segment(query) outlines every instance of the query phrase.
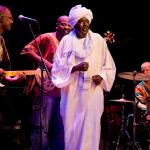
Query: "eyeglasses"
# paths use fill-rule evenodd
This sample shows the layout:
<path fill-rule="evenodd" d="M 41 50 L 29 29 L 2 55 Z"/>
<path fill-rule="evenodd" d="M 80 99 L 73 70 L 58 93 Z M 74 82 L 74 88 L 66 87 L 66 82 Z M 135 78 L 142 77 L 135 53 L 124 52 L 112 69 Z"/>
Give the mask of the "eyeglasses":
<path fill-rule="evenodd" d="M 9 20 L 13 20 L 13 17 L 11 16 L 3 16 L 5 17 L 9 19 Z"/>
<path fill-rule="evenodd" d="M 8 20 L 13 20 L 13 16 L 9 16 L 2 14 L 0 14 L 0 17 L 4 17 L 10 19 Z"/>

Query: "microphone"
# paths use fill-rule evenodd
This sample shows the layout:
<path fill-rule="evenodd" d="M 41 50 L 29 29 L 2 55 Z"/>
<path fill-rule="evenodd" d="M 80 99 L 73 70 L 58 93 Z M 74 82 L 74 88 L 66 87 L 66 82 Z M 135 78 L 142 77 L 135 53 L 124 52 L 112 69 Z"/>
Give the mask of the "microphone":
<path fill-rule="evenodd" d="M 21 15 L 20 16 L 19 14 L 18 19 L 21 21 L 33 22 L 31 21 L 35 22 L 39 22 L 35 19 L 31 18 Z"/>

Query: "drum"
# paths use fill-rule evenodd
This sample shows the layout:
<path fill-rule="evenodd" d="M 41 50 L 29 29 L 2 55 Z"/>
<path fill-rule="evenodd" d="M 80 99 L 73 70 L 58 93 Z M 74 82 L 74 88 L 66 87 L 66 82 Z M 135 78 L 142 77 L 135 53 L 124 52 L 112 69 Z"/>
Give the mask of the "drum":
<path fill-rule="evenodd" d="M 136 112 L 135 116 L 134 115 L 133 113 L 128 115 L 127 118 L 125 125 L 125 128 L 129 134 L 130 138 L 133 139 L 135 135 L 136 137 L 136 142 L 139 143 L 140 147 L 142 147 L 143 150 L 146 149 L 147 146 L 148 132 L 149 134 L 148 129 L 148 125 L 146 119 L 147 114 L 146 111 L 147 113 L 146 109 L 136 109 Z M 134 122 L 134 116 L 135 117 L 136 123 L 135 127 L 134 125 L 133 127 Z M 134 130 L 135 128 L 135 133 L 133 132 Z"/>
<path fill-rule="evenodd" d="M 122 106 L 113 105 L 105 107 L 104 113 L 105 115 L 105 121 L 108 123 L 105 123 L 109 126 L 107 127 L 114 126 L 120 126 L 122 121 L 122 116 L 121 118 L 122 113 L 121 115 L 122 111 Z"/>
<path fill-rule="evenodd" d="M 101 122 L 101 129 L 102 127 L 101 134 L 103 141 L 104 139 L 105 145 L 108 145 L 106 146 L 111 147 L 111 149 L 115 149 L 117 139 L 119 134 L 122 121 L 122 116 L 121 118 L 122 112 L 122 106 L 113 105 L 108 104 L 106 105 L 105 106 L 104 111 Z"/>

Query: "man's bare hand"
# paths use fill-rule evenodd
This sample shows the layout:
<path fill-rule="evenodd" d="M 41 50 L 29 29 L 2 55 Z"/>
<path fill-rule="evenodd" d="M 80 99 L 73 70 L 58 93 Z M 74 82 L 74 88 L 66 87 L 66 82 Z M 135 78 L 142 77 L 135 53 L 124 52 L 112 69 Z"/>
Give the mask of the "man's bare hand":
<path fill-rule="evenodd" d="M 99 75 L 96 75 L 92 76 L 92 78 L 95 84 L 98 85 L 100 84 L 103 78 Z"/>
<path fill-rule="evenodd" d="M 4 79 L 9 83 L 13 83 L 11 84 L 15 83 L 18 83 L 24 81 L 26 79 L 26 75 L 23 73 L 21 73 L 13 77 L 9 76 Z"/>
<path fill-rule="evenodd" d="M 89 67 L 89 66 L 88 62 L 83 62 L 73 67 L 72 72 L 79 71 L 87 71 Z"/>

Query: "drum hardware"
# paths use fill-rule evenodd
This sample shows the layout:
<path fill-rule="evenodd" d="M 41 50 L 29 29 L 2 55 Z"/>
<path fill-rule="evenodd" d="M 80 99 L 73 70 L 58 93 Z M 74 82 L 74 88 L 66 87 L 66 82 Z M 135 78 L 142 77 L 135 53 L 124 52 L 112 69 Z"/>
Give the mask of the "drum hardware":
<path fill-rule="evenodd" d="M 125 127 L 125 105 L 126 103 L 130 103 L 131 101 L 126 100 L 123 98 L 118 101 L 116 102 L 120 102 L 123 103 L 122 110 L 122 122 L 119 134 L 117 141 L 115 150 L 120 150 L 120 146 L 119 148 L 121 140 L 122 139 L 123 139 L 125 135 L 125 133 L 129 141 L 130 140 L 131 140 L 130 136 L 128 132 Z"/>
<path fill-rule="evenodd" d="M 150 80 L 150 76 L 148 76 L 142 73 L 138 73 L 137 71 L 132 71 L 134 72 L 123 72 L 118 74 L 119 77 L 124 79 L 133 80 L 134 89 L 135 89 L 136 83 L 136 81 L 145 81 Z M 136 97 L 134 93 L 133 111 L 133 140 L 132 147 L 133 145 L 133 150 L 142 150 L 141 145 L 140 147 L 139 142 L 136 141 L 136 124 L 137 126 L 136 121 L 136 104 L 137 106 L 136 101 Z"/>
<path fill-rule="evenodd" d="M 134 72 L 123 72 L 118 74 L 119 77 L 122 78 L 135 81 L 145 81 L 150 80 L 150 76 L 143 74 L 145 73 L 140 73 L 136 71 L 132 71 Z"/>
<path fill-rule="evenodd" d="M 150 97 L 147 98 L 146 109 L 147 111 L 146 120 L 148 123 L 147 128 L 148 126 L 148 132 L 147 145 L 147 149 L 150 150 Z"/>
<path fill-rule="evenodd" d="M 150 97 L 148 97 L 147 100 L 146 107 L 147 115 L 146 120 L 149 121 L 150 121 Z"/>
<path fill-rule="evenodd" d="M 121 116 L 122 106 L 120 105 L 116 105 L 109 102 L 105 105 L 103 117 L 104 121 L 101 122 L 103 122 L 102 125 L 104 130 L 103 131 L 102 135 L 104 139 L 104 147 L 106 150 L 109 149 L 115 149 L 116 145 L 116 140 L 118 136 L 118 132 L 120 132 L 117 130 L 120 130 L 121 123 L 122 121 Z"/>
<path fill-rule="evenodd" d="M 121 125 L 118 137 L 116 143 L 116 145 L 115 150 L 121 150 L 119 149 L 123 146 L 124 148 L 125 135 L 126 135 L 129 142 L 131 140 L 131 138 L 127 130 L 126 131 L 125 120 L 125 104 L 133 104 L 133 101 L 125 99 L 125 94 L 124 96 L 123 88 L 122 86 L 118 86 L 120 91 L 122 94 L 122 98 L 120 99 L 114 99 L 109 101 L 120 103 L 124 106 L 122 106 L 121 117 Z M 122 142 L 124 143 L 121 143 Z"/>
<path fill-rule="evenodd" d="M 123 98 L 119 99 L 110 100 L 108 101 L 112 101 L 120 103 L 132 103 L 133 104 L 135 102 L 128 100 L 127 100 Z"/>

